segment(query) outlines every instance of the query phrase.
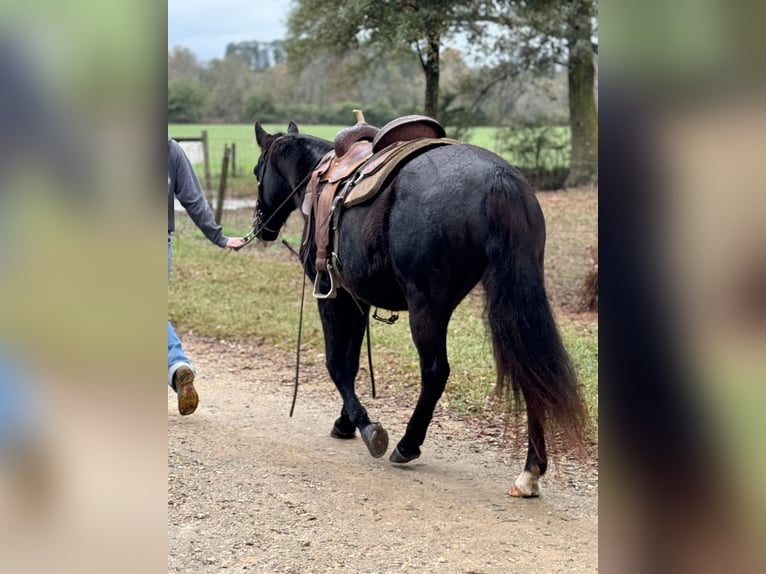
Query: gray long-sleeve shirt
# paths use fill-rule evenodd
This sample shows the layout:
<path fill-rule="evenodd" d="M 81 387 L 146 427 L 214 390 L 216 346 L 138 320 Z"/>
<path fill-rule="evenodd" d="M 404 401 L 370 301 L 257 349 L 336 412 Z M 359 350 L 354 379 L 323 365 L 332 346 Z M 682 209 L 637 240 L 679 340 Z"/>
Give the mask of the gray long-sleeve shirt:
<path fill-rule="evenodd" d="M 168 232 L 174 231 L 174 197 L 177 197 L 179 201 L 193 221 L 209 240 L 219 246 L 225 247 L 227 239 L 220 225 L 216 223 L 212 212 L 191 163 L 178 142 L 168 136 Z"/>

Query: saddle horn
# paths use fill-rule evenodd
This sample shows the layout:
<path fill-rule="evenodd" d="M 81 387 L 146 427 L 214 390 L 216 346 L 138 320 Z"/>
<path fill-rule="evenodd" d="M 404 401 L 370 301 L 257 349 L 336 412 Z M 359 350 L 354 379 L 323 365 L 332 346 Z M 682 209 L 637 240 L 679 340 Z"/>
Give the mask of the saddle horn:
<path fill-rule="evenodd" d="M 363 111 L 355 109 L 353 112 L 356 116 L 357 120 L 356 124 L 340 131 L 336 136 L 334 142 L 334 148 L 336 157 L 341 157 L 346 153 L 352 144 L 361 141 L 372 141 L 377 134 L 379 129 L 367 123 L 364 117 Z"/>

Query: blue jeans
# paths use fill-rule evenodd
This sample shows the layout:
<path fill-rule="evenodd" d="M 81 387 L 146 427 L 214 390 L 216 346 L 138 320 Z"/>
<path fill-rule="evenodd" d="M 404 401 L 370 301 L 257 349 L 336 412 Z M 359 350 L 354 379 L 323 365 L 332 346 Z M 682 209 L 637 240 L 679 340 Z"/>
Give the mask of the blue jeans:
<path fill-rule="evenodd" d="M 0 464 L 5 462 L 5 458 L 13 455 L 29 446 L 26 441 L 33 438 L 38 429 L 38 424 L 36 408 L 38 396 L 32 382 L 12 350 L 0 346 Z"/>
<path fill-rule="evenodd" d="M 181 342 L 174 330 L 169 320 L 168 322 L 168 384 L 174 391 L 176 390 L 173 383 L 173 376 L 178 368 L 182 366 L 186 366 L 194 370 L 182 347 Z M 168 235 L 168 282 L 170 278 L 172 255 L 172 237 L 170 233 Z"/>

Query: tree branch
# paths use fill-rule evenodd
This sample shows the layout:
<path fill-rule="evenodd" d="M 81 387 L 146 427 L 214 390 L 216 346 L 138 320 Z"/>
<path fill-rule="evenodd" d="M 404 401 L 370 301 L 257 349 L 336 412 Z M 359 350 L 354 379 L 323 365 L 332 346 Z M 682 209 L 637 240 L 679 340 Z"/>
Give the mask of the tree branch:
<path fill-rule="evenodd" d="M 415 40 L 415 45 L 419 60 L 422 68 L 424 72 L 426 71 L 427 61 L 424 59 L 423 54 L 420 47 L 420 42 L 418 39 L 416 42 Z"/>

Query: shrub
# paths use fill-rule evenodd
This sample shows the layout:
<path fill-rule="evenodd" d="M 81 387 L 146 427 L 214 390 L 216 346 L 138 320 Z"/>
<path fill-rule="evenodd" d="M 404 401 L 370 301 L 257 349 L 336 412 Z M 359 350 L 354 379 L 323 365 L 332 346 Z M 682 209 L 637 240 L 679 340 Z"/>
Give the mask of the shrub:
<path fill-rule="evenodd" d="M 171 123 L 198 123 L 202 121 L 208 106 L 207 95 L 201 86 L 191 81 L 180 80 L 172 83 L 168 86 L 168 121 Z"/>

